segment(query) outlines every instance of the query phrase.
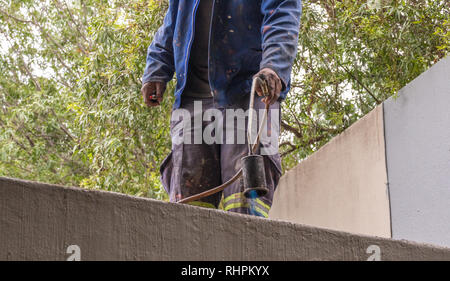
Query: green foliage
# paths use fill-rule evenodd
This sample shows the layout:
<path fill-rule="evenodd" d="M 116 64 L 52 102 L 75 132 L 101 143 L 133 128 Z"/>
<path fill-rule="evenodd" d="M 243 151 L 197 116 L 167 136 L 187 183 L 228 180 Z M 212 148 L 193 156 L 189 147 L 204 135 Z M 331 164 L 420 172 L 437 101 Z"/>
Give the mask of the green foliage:
<path fill-rule="evenodd" d="M 162 21 L 168 1 L 146 0 L 52 0 L 48 1 L 28 0 L 0 0 L 0 175 L 88 188 L 108 190 L 161 199 L 167 199 L 160 183 L 158 167 L 170 148 L 169 119 L 173 97 L 174 81 L 169 85 L 163 105 L 155 110 L 144 106 L 140 92 L 141 77 L 145 64 L 146 50 Z M 449 6 L 447 1 L 339 1 L 311 0 L 304 3 L 299 51 L 294 67 L 292 91 L 283 106 L 283 129 L 281 143 L 284 167 L 289 169 L 401 88 L 449 52 Z"/>
<path fill-rule="evenodd" d="M 57 0 L 47 2 L 29 1 L 2 2 L 0 16 L 2 38 L 10 42 L 1 47 L 6 51 L 1 54 L 0 98 L 2 106 L 0 144 L 0 174 L 9 176 L 125 193 L 162 199 L 166 197 L 159 180 L 158 165 L 169 150 L 170 144 L 168 121 L 172 100 L 169 94 L 162 108 L 150 110 L 144 106 L 140 92 L 142 70 L 145 65 L 146 50 L 157 27 L 161 24 L 167 3 L 156 1 L 90 1 L 68 2 Z M 170 84 L 169 91 L 174 88 Z"/>
<path fill-rule="evenodd" d="M 293 72 L 293 90 L 284 106 L 283 119 L 284 134 L 280 145 L 284 155 L 283 164 L 286 169 L 293 166 L 371 110 L 377 105 L 392 95 L 449 52 L 449 24 L 450 2 L 441 0 L 399 1 L 379 0 L 363 1 L 343 0 L 339 1 L 312 0 L 304 2 L 302 22 L 299 44 L 299 51 Z"/>

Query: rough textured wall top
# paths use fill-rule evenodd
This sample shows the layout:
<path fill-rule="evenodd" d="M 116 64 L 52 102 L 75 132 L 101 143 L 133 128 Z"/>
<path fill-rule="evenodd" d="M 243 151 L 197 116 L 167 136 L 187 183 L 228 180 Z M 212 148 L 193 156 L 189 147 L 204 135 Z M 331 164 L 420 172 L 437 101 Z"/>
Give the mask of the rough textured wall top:
<path fill-rule="evenodd" d="M 79 251 L 81 260 L 366 260 L 373 255 L 372 249 L 379 249 L 381 260 L 426 260 L 441 259 L 450 260 L 450 249 L 439 248 L 428 245 L 364 236 L 247 216 L 185 205 L 169 203 L 106 192 L 77 189 L 4 178 L 0 178 L 0 260 L 66 260 L 75 249 Z"/>

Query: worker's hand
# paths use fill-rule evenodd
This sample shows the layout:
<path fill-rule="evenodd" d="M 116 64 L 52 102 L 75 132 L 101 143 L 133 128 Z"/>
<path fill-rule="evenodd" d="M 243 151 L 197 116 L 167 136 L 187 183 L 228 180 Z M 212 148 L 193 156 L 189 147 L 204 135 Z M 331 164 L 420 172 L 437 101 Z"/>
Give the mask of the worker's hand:
<path fill-rule="evenodd" d="M 265 103 L 270 105 L 276 102 L 280 95 L 282 88 L 282 84 L 281 80 L 276 73 L 276 72 L 269 68 L 264 68 L 257 73 L 254 77 L 258 77 L 262 80 L 266 82 L 267 88 L 268 89 L 267 94 L 262 100 Z M 260 96 L 264 96 L 264 92 L 263 89 L 264 85 L 258 79 L 255 89 L 256 93 Z"/>
<path fill-rule="evenodd" d="M 141 90 L 144 100 L 145 104 L 150 107 L 154 107 L 159 105 L 162 101 L 163 97 L 166 87 L 166 83 L 164 82 L 147 82 L 142 86 Z"/>

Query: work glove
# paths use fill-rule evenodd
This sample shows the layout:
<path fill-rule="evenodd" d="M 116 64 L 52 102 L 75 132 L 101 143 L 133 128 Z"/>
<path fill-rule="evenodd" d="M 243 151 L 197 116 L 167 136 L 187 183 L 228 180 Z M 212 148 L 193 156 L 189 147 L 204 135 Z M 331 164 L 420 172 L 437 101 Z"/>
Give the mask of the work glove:
<path fill-rule="evenodd" d="M 260 96 L 265 96 L 262 100 L 265 103 L 270 105 L 276 102 L 280 95 L 281 91 L 283 87 L 282 82 L 276 72 L 269 68 L 263 68 L 253 77 L 257 77 L 266 82 L 257 81 L 255 88 L 256 93 Z M 263 90 L 264 88 L 268 89 L 266 95 Z M 264 82 L 267 85 L 263 85 Z"/>
<path fill-rule="evenodd" d="M 165 82 L 155 81 L 151 81 L 153 82 L 148 82 L 143 85 L 141 89 L 141 92 L 143 96 L 145 104 L 150 107 L 152 107 L 159 106 L 162 101 L 163 97 L 166 88 L 166 84 Z"/>

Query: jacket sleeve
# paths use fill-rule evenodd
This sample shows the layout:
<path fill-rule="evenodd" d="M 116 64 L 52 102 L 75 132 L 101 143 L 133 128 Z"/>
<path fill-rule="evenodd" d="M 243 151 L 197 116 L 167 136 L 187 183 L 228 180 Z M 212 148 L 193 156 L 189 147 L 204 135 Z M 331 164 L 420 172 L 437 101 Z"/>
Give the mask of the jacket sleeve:
<path fill-rule="evenodd" d="M 169 7 L 164 19 L 163 24 L 158 30 L 155 35 L 152 42 L 148 48 L 146 61 L 146 65 L 143 76 L 142 81 L 143 84 L 154 81 L 158 81 L 169 82 L 173 77 L 175 71 L 173 47 L 173 37 L 178 9 L 178 0 L 170 0 Z"/>
<path fill-rule="evenodd" d="M 260 69 L 269 68 L 275 71 L 283 82 L 283 91 L 289 83 L 293 63 L 296 56 L 300 23 L 300 18 L 302 9 L 301 0 L 263 0 L 261 4 L 261 12 L 263 16 L 263 22 L 261 27 L 262 41 L 262 60 L 260 64 Z"/>

